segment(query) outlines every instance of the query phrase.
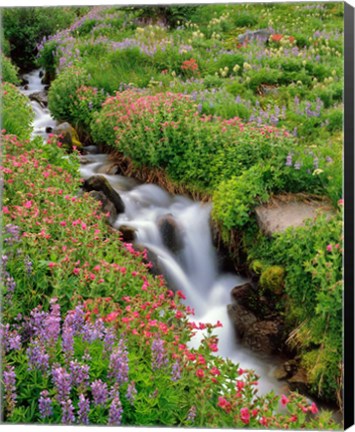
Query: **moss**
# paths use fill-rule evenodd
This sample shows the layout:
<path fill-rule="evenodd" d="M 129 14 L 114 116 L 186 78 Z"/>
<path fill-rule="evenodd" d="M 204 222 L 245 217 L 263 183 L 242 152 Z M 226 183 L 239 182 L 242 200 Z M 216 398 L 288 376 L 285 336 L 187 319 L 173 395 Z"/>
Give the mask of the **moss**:
<path fill-rule="evenodd" d="M 283 267 L 279 266 L 270 266 L 265 269 L 262 273 L 260 279 L 260 285 L 264 290 L 268 290 L 275 294 L 282 294 L 284 287 L 284 274 L 285 272 Z"/>
<path fill-rule="evenodd" d="M 251 270 L 255 273 L 259 275 L 262 274 L 262 273 L 265 268 L 265 266 L 261 261 L 257 260 L 253 260 L 250 265 Z"/>

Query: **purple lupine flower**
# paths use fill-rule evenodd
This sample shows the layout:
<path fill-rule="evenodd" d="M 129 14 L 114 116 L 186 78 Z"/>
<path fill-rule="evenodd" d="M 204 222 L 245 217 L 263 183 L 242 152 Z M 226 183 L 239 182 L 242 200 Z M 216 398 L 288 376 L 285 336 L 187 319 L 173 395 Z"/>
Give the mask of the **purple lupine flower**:
<path fill-rule="evenodd" d="M 72 380 L 72 385 L 78 387 L 79 391 L 84 392 L 85 392 L 89 384 L 89 369 L 90 369 L 89 365 L 83 364 L 85 365 L 83 365 L 79 363 L 75 360 L 70 362 L 69 369 L 71 374 Z"/>
<path fill-rule="evenodd" d="M 104 348 L 105 352 L 109 353 L 112 352 L 114 341 L 115 343 L 115 336 L 116 338 L 115 330 L 112 328 L 107 328 L 105 329 L 104 344 Z"/>
<path fill-rule="evenodd" d="M 2 255 L 1 260 L 3 269 L 4 268 L 5 268 L 7 264 L 8 260 L 8 256 L 6 255 Z"/>
<path fill-rule="evenodd" d="M 9 237 L 7 237 L 4 239 L 5 243 L 11 244 L 18 243 L 20 240 L 20 229 L 18 226 L 11 224 L 7 224 L 5 227 L 5 234 L 9 235 Z"/>
<path fill-rule="evenodd" d="M 108 377 L 115 380 L 115 383 L 122 384 L 128 381 L 128 374 L 129 370 L 128 359 L 128 353 L 123 339 L 121 339 L 117 347 L 113 351 L 110 357 L 110 360 L 108 372 Z"/>
<path fill-rule="evenodd" d="M 120 425 L 123 411 L 120 399 L 118 389 L 116 393 L 116 394 L 112 401 L 110 406 L 109 413 L 108 424 L 111 425 Z"/>
<path fill-rule="evenodd" d="M 91 385 L 92 393 L 95 405 L 103 405 L 105 404 L 107 400 L 108 394 L 107 384 L 105 382 L 101 382 L 103 381 L 99 379 L 94 381 Z"/>
<path fill-rule="evenodd" d="M 70 359 L 73 355 L 74 353 L 74 332 L 72 328 L 68 326 L 63 326 L 62 339 L 62 349 L 66 359 Z"/>
<path fill-rule="evenodd" d="M 177 361 L 173 364 L 172 369 L 172 375 L 171 380 L 174 381 L 178 381 L 180 379 L 181 375 L 181 369 L 180 365 L 178 361 Z"/>
<path fill-rule="evenodd" d="M 25 268 L 25 269 L 27 273 L 27 275 L 31 275 L 32 273 L 33 268 L 33 264 L 28 256 L 26 256 L 24 260 Z"/>
<path fill-rule="evenodd" d="M 151 351 L 152 355 L 152 366 L 153 370 L 156 370 L 166 365 L 168 361 L 168 359 L 165 352 L 164 345 L 164 341 L 161 339 L 155 339 L 152 343 Z"/>
<path fill-rule="evenodd" d="M 76 334 L 80 334 L 82 331 L 83 327 L 85 323 L 85 313 L 83 309 L 83 305 L 80 304 L 76 306 L 75 310 L 69 311 L 64 321 L 63 327 L 70 327 L 74 330 L 74 335 Z"/>
<path fill-rule="evenodd" d="M 13 350 L 17 350 L 21 349 L 21 337 L 16 330 L 10 330 L 10 325 L 8 324 L 7 323 L 5 327 L 3 324 L 0 324 L 0 336 L 1 346 L 3 346 L 6 353 L 7 352 Z"/>
<path fill-rule="evenodd" d="M 36 339 L 31 342 L 29 347 L 27 348 L 26 352 L 28 359 L 28 370 L 32 371 L 33 370 L 38 370 L 45 374 L 48 370 L 49 366 L 49 356 L 46 352 L 44 345 L 37 339 Z"/>
<path fill-rule="evenodd" d="M 44 325 L 45 329 L 45 339 L 52 344 L 56 342 L 59 336 L 60 332 L 60 323 L 61 319 L 60 314 L 60 306 L 57 302 L 57 298 L 55 298 L 50 300 L 51 308 L 50 313 L 46 316 Z"/>
<path fill-rule="evenodd" d="M 319 165 L 319 162 L 318 157 L 315 157 L 313 161 L 313 163 L 314 169 L 318 169 Z"/>
<path fill-rule="evenodd" d="M 68 400 L 71 390 L 72 383 L 71 380 L 71 375 L 63 367 L 59 366 L 54 366 L 52 369 L 52 379 L 57 391 L 57 398 L 58 402 L 60 402 Z"/>
<path fill-rule="evenodd" d="M 201 113 L 202 111 L 202 105 L 200 102 L 197 107 L 198 112 Z"/>
<path fill-rule="evenodd" d="M 90 410 L 90 403 L 89 399 L 86 399 L 84 395 L 80 393 L 79 397 L 78 408 L 78 422 L 81 424 L 88 425 L 89 423 L 88 415 Z"/>
<path fill-rule="evenodd" d="M 75 423 L 74 407 L 73 406 L 71 399 L 67 399 L 60 402 L 60 403 L 62 407 L 62 414 L 61 423 L 65 425 L 67 424 L 71 424 Z"/>
<path fill-rule="evenodd" d="M 137 393 L 137 392 L 134 381 L 133 383 L 132 381 L 128 386 L 127 388 L 126 397 L 130 403 L 132 405 L 133 405 L 135 397 Z"/>
<path fill-rule="evenodd" d="M 300 170 L 301 166 L 301 164 L 298 160 L 294 165 L 295 170 Z"/>
<path fill-rule="evenodd" d="M 189 421 L 193 422 L 196 416 L 196 408 L 193 404 L 190 409 L 187 416 L 187 421 Z"/>
<path fill-rule="evenodd" d="M 7 369 L 3 373 L 3 379 L 5 394 L 6 409 L 9 415 L 11 414 L 15 407 L 16 403 L 17 396 L 16 393 L 16 377 L 15 370 L 13 366 L 9 367 L 8 365 Z"/>
<path fill-rule="evenodd" d="M 36 307 L 38 308 L 33 309 L 30 314 L 30 321 L 29 325 L 31 333 L 39 338 L 39 340 L 44 341 L 45 339 L 45 334 L 44 323 L 48 314 L 48 313 L 41 310 L 41 307 Z"/>
<path fill-rule="evenodd" d="M 333 161 L 333 159 L 329 156 L 326 157 L 326 162 L 328 163 L 332 163 Z"/>
<path fill-rule="evenodd" d="M 13 277 L 6 271 L 4 273 L 4 284 L 7 290 L 7 293 L 11 293 L 11 294 L 15 291 L 16 285 L 16 283 Z"/>
<path fill-rule="evenodd" d="M 52 402 L 51 398 L 48 398 L 49 394 L 47 390 L 43 390 L 40 394 L 40 397 L 38 401 L 39 406 L 39 410 L 41 418 L 43 418 L 50 417 L 53 413 L 52 406 Z"/>
<path fill-rule="evenodd" d="M 91 343 L 92 342 L 98 339 L 102 339 L 104 335 L 104 331 L 105 329 L 103 320 L 100 318 L 93 323 L 89 322 L 84 324 L 82 331 L 83 339 L 83 340 Z"/>
<path fill-rule="evenodd" d="M 289 153 L 286 158 L 286 161 L 285 166 L 289 166 L 288 167 L 292 166 L 292 155 L 293 154 Z"/>
<path fill-rule="evenodd" d="M 297 127 L 295 127 L 292 133 L 294 137 L 297 137 L 298 133 L 297 131 Z"/>

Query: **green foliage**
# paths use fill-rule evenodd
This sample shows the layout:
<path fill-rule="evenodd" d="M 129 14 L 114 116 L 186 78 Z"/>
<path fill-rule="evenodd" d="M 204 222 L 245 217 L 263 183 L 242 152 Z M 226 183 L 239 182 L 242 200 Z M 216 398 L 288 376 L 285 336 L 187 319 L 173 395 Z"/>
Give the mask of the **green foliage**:
<path fill-rule="evenodd" d="M 0 64 L 1 77 L 1 81 L 4 81 L 12 84 L 17 85 L 21 82 L 20 81 L 18 77 L 18 69 L 12 64 L 10 59 L 6 57 L 1 53 Z"/>
<path fill-rule="evenodd" d="M 247 238 L 247 247 L 250 259 L 257 259 L 269 264 L 271 269 L 281 267 L 285 272 L 285 292 L 289 298 L 286 316 L 289 326 L 296 329 L 292 334 L 289 342 L 299 350 L 303 365 L 307 368 L 315 393 L 326 399 L 334 400 L 338 397 L 337 392 L 341 371 L 342 349 L 342 298 L 343 286 L 342 263 L 342 212 L 338 212 L 330 220 L 324 216 L 318 217 L 316 221 L 309 221 L 306 226 L 288 230 L 269 239 L 260 237 L 256 243 L 254 235 Z M 264 286 L 265 279 L 263 272 L 261 282 Z"/>
<path fill-rule="evenodd" d="M 251 27 L 256 25 L 258 21 L 258 20 L 255 16 L 246 14 L 240 14 L 242 15 L 237 15 L 233 17 L 233 22 L 236 27 Z"/>
<path fill-rule="evenodd" d="M 55 55 L 56 50 L 58 45 L 56 41 L 49 41 L 49 42 L 45 44 L 41 52 L 41 56 L 39 57 L 37 61 L 39 66 L 41 66 L 47 73 L 50 77 L 54 78 L 55 76 L 56 69 L 58 65 L 58 59 Z"/>
<path fill-rule="evenodd" d="M 75 114 L 75 103 L 77 100 L 74 96 L 77 90 L 82 86 L 88 85 L 89 81 L 89 75 L 83 68 L 77 67 L 68 68 L 56 78 L 51 85 L 48 97 L 49 102 L 48 103 L 49 108 L 54 118 L 60 121 L 71 121 L 72 119 L 73 111 Z"/>
<path fill-rule="evenodd" d="M 2 117 L 1 115 L 2 123 L 2 129 L 6 130 L 7 133 L 11 134 L 15 134 L 21 138 L 29 138 L 31 133 L 31 126 L 34 116 L 33 112 L 27 98 L 19 92 L 17 88 L 12 84 L 5 82 L 1 83 Z"/>
<path fill-rule="evenodd" d="M 21 69 L 32 69 L 35 63 L 36 45 L 41 41 L 43 37 L 54 33 L 60 29 L 64 28 L 70 25 L 77 16 L 78 8 L 63 7 L 53 8 L 17 7 L 19 8 L 5 8 L 3 11 L 3 20 L 4 38 L 10 42 L 11 57 Z"/>

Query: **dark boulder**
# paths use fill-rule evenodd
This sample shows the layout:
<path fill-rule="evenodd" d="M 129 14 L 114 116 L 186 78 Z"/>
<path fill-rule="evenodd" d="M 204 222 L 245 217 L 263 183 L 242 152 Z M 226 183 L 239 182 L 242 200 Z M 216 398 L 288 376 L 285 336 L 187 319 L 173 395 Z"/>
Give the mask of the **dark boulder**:
<path fill-rule="evenodd" d="M 291 378 L 287 379 L 287 381 L 292 391 L 296 391 L 304 394 L 308 392 L 309 392 L 310 388 L 309 380 L 307 374 L 307 373 L 304 368 L 299 367 L 296 372 Z"/>
<path fill-rule="evenodd" d="M 45 91 L 38 91 L 40 92 L 36 92 L 29 95 L 29 99 L 35 101 L 41 105 L 43 107 L 47 107 L 48 103 L 48 99 L 47 94 Z"/>
<path fill-rule="evenodd" d="M 228 313 L 235 327 L 236 333 L 242 344 L 256 352 L 271 354 L 279 351 L 282 346 L 284 341 L 283 326 L 281 320 L 277 319 L 273 320 L 260 320 L 255 314 L 245 307 L 239 304 L 227 305 Z"/>
<path fill-rule="evenodd" d="M 122 236 L 122 240 L 127 243 L 132 243 L 135 241 L 136 235 L 136 229 L 130 226 L 124 225 L 122 225 L 117 229 L 121 232 Z"/>
<path fill-rule="evenodd" d="M 183 247 L 183 237 L 182 239 L 183 234 L 175 219 L 172 214 L 168 214 L 159 218 L 158 223 L 158 227 L 160 231 L 164 245 L 171 251 L 175 253 L 179 252 Z"/>
<path fill-rule="evenodd" d="M 251 284 L 249 282 L 244 284 L 234 287 L 231 292 L 232 298 L 240 305 L 248 307 L 251 303 L 255 303 L 256 302 L 258 297 Z"/>
<path fill-rule="evenodd" d="M 93 191 L 102 192 L 106 196 L 108 200 L 112 202 L 117 213 L 117 214 L 121 214 L 125 211 L 125 207 L 123 201 L 121 197 L 116 190 L 113 189 L 113 188 L 105 177 L 101 175 L 95 175 L 84 181 L 83 188 L 84 191 L 89 192 Z"/>

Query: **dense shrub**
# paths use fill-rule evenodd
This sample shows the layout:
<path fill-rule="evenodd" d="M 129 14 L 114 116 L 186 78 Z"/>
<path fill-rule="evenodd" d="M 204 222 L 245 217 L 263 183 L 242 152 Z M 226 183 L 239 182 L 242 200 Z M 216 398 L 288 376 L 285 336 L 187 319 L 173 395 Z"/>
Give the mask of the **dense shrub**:
<path fill-rule="evenodd" d="M 0 63 L 1 81 L 4 81 L 13 84 L 19 84 L 18 71 L 16 67 L 11 63 L 11 60 L 6 57 L 1 53 Z"/>
<path fill-rule="evenodd" d="M 1 83 L 2 117 L 1 115 L 2 123 L 2 128 L 8 133 L 15 134 L 21 138 L 29 138 L 31 133 L 31 126 L 34 116 L 32 109 L 26 97 L 20 93 L 14 85 L 6 82 Z"/>
<path fill-rule="evenodd" d="M 73 121 L 72 116 L 76 114 L 75 107 L 76 109 L 75 103 L 78 102 L 76 95 L 76 91 L 83 86 L 88 85 L 89 81 L 88 73 L 82 68 L 73 66 L 67 69 L 57 77 L 57 79 L 52 83 L 48 97 L 49 100 L 48 105 L 53 116 L 56 120 L 63 121 Z"/>

